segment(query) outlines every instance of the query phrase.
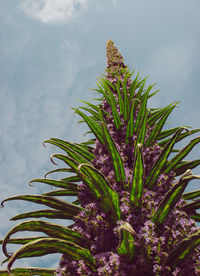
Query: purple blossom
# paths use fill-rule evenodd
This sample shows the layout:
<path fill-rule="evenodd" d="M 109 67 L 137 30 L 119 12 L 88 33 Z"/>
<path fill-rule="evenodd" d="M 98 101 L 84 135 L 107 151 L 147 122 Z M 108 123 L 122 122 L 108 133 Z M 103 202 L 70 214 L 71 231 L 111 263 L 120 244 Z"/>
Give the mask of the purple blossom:
<path fill-rule="evenodd" d="M 95 156 L 92 165 L 102 173 L 119 196 L 119 201 L 122 219 L 114 224 L 101 205 L 92 197 L 83 183 L 80 184 L 79 200 L 86 210 L 86 212 L 81 211 L 75 218 L 75 224 L 72 228 L 89 239 L 87 246 L 91 251 L 93 257 L 97 263 L 96 272 L 85 264 L 83 260 L 75 261 L 68 260 L 67 256 L 63 255 L 60 265 L 60 272 L 56 275 L 60 276 L 63 269 L 75 276 L 78 275 L 88 275 L 103 276 L 109 275 L 122 276 L 133 275 L 137 276 L 144 275 L 151 276 L 155 275 L 159 276 L 170 275 L 199 275 L 200 265 L 200 248 L 197 248 L 185 261 L 175 268 L 165 263 L 171 251 L 172 247 L 180 242 L 188 235 L 195 233 L 198 229 L 194 221 L 184 212 L 180 209 L 186 203 L 182 198 L 178 201 L 175 207 L 171 211 L 163 225 L 159 227 L 151 220 L 163 198 L 175 182 L 175 174 L 172 172 L 165 174 L 160 174 L 154 186 L 151 190 L 146 187 L 143 188 L 142 205 L 139 213 L 133 210 L 130 198 L 130 192 L 129 188 L 132 182 L 133 176 L 134 153 L 133 149 L 136 138 L 135 134 L 129 139 L 129 143 L 126 142 L 126 130 L 127 126 L 122 117 L 122 125 L 121 129 L 117 130 L 114 124 L 112 109 L 107 101 L 103 99 L 103 110 L 109 113 L 104 119 L 123 162 L 125 173 L 127 190 L 125 190 L 123 185 L 115 180 L 115 174 L 111 156 L 105 145 L 96 140 L 93 152 Z M 140 242 L 136 244 L 136 254 L 133 261 L 129 262 L 125 257 L 118 254 L 119 238 L 119 226 L 128 221 L 139 237 Z M 124 73 L 121 73 L 120 68 L 127 68 L 123 62 L 123 58 L 114 45 L 110 45 L 110 51 L 108 51 L 107 79 L 113 84 L 117 83 L 119 79 L 124 80 Z M 144 174 L 144 178 L 146 178 L 160 155 L 162 150 L 156 141 L 152 147 L 143 147 Z M 147 128 L 146 142 L 154 126 L 152 126 Z M 127 81 L 127 90 L 131 84 L 130 77 Z M 117 99 L 116 92 L 113 92 L 116 99 Z M 113 72 L 118 73 L 114 77 Z M 115 58 L 114 62 L 112 59 L 113 55 Z M 117 106 L 119 112 L 119 103 Z"/>

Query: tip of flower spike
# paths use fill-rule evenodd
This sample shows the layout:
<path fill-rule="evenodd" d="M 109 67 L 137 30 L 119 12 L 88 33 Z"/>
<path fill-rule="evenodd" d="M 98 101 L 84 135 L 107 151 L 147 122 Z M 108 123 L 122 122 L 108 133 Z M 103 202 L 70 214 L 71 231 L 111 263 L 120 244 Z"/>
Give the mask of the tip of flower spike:
<path fill-rule="evenodd" d="M 125 68 L 124 60 L 121 54 L 120 53 L 112 40 L 108 40 L 106 45 L 107 59 L 107 67 L 108 73 L 111 73 L 116 72 L 120 73 L 121 69 Z"/>

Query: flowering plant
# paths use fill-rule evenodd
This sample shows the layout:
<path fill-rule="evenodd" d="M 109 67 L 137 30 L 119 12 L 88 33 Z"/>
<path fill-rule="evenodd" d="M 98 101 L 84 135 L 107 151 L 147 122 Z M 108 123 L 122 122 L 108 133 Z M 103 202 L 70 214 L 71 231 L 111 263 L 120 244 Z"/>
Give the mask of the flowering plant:
<path fill-rule="evenodd" d="M 12 220 L 28 218 L 73 219 L 74 223 L 67 227 L 40 220 L 30 220 L 22 222 L 10 230 L 2 242 L 3 250 L 8 262 L 8 269 L 0 271 L 0 274 L 14 273 L 14 275 L 106 275 L 124 276 L 129 275 L 188 275 L 200 275 L 200 230 L 195 223 L 200 221 L 200 215 L 197 211 L 200 206 L 200 190 L 184 193 L 185 189 L 191 180 L 200 177 L 193 174 L 191 170 L 200 164 L 200 160 L 186 161 L 184 159 L 196 144 L 200 142 L 200 137 L 194 138 L 181 150 L 175 148 L 176 143 L 200 130 L 189 130 L 185 127 L 177 127 L 164 130 L 165 122 L 178 103 L 173 103 L 163 108 L 147 108 L 147 100 L 158 92 L 150 92 L 155 85 L 145 86 L 146 79 L 141 79 L 138 74 L 131 80 L 134 74 L 124 63 L 123 57 L 110 39 L 107 43 L 107 66 L 106 75 L 98 80 L 96 91 L 101 95 L 101 103 L 97 105 L 83 101 L 87 105 L 74 110 L 89 127 L 94 139 L 79 144 L 52 138 L 44 142 L 55 145 L 62 149 L 65 154 L 52 154 L 51 159 L 55 165 L 55 159 L 61 160 L 68 166 L 48 172 L 46 176 L 54 172 L 64 172 L 73 174 L 59 180 L 49 179 L 35 179 L 30 182 L 39 182 L 51 185 L 60 189 L 40 195 L 28 195 L 14 196 L 3 201 L 2 207 L 5 201 L 16 200 L 25 200 L 48 206 L 50 209 L 35 211 L 14 216 Z M 16 259 L 21 258 L 41 256 L 53 253 L 61 253 L 62 257 L 58 269 L 26 268 L 11 268 Z M 45 236 L 30 238 L 10 238 L 15 232 L 26 231 L 41 231 Z M 9 254 L 6 249 L 8 243 L 23 244 L 15 253 Z M 63 196 L 78 196 L 77 200 L 72 203 L 56 198 Z"/>

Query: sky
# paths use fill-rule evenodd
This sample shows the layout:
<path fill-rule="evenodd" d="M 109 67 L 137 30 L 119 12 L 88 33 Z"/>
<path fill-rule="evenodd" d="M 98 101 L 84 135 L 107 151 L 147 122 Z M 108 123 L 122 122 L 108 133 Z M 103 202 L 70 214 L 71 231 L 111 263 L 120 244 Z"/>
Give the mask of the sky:
<path fill-rule="evenodd" d="M 171 117 L 169 127 L 180 126 L 191 126 L 195 128 L 200 128 L 200 110 L 199 106 L 200 96 L 200 79 L 199 75 L 200 63 L 200 41 L 199 28 L 200 20 L 199 16 L 200 4 L 199 0 L 163 0 L 56 0 L 18 0 L 12 1 L 0 0 L 1 7 L 0 12 L 0 174 L 0 201 L 13 195 L 28 194 L 38 194 L 49 191 L 51 187 L 38 183 L 32 188 L 27 183 L 34 178 L 42 178 L 46 172 L 56 168 L 49 159 L 51 154 L 58 151 L 52 146 L 43 147 L 42 142 L 52 137 L 56 137 L 73 142 L 85 141 L 91 137 L 83 134 L 89 129 L 78 122 L 78 117 L 74 116 L 72 108 L 80 105 L 78 99 L 87 100 L 97 97 L 90 89 L 95 88 L 98 77 L 105 73 L 106 63 L 106 56 L 105 47 L 107 39 L 112 39 L 124 57 L 126 65 L 140 72 L 142 78 L 149 75 L 148 84 L 157 83 L 156 90 L 160 89 L 159 93 L 150 100 L 149 107 L 163 107 L 175 101 L 181 101 Z M 9 218 L 21 212 L 39 209 L 34 204 L 21 201 L 5 202 L 5 207 L 0 210 L 0 238 L 2 239 L 9 229 L 15 226 L 17 222 L 10 222 Z M 58 254 L 41 258 L 17 260 L 14 267 L 35 266 L 56 267 L 59 260 Z M 189 156 L 190 159 L 198 159 L 200 146 L 196 146 Z M 199 189 L 199 181 L 195 180 L 189 184 L 188 190 L 194 190 Z M 200 175 L 198 168 L 192 171 Z M 190 140 L 185 139 L 184 145 Z M 0 254 L 1 260 L 5 257 Z"/>

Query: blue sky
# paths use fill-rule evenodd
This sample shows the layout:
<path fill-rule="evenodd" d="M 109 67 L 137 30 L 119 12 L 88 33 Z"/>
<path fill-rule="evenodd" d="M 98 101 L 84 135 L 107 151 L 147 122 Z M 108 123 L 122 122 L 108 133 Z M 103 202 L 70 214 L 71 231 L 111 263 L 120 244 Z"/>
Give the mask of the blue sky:
<path fill-rule="evenodd" d="M 104 71 L 106 65 L 105 44 L 108 39 L 112 39 L 115 43 L 124 57 L 126 62 L 130 67 L 140 71 L 143 77 L 150 75 L 149 83 L 157 82 L 156 88 L 162 90 L 151 100 L 150 105 L 154 107 L 161 107 L 177 100 L 182 100 L 178 107 L 170 118 L 171 126 L 182 125 L 200 129 L 200 111 L 199 107 L 200 95 L 199 91 L 200 83 L 199 71 L 200 67 L 200 51 L 199 18 L 200 2 L 196 0 L 185 1 L 185 0 L 168 1 L 152 0 L 47 0 L 18 0 L 12 1 L 0 0 L 1 7 L 0 14 L 0 106 L 0 139 L 1 143 L 0 160 L 0 201 L 15 194 L 38 194 L 50 188 L 38 183 L 33 187 L 28 186 L 28 181 L 34 178 L 43 177 L 44 173 L 54 168 L 49 159 L 50 155 L 57 149 L 49 146 L 44 148 L 41 142 L 52 137 L 56 137 L 71 141 L 79 142 L 88 139 L 82 135 L 88 128 L 77 124 L 78 119 L 70 108 L 79 106 L 77 99 L 87 100 L 95 97 L 89 88 L 95 88 L 97 79 Z M 7 220 L 18 213 L 39 208 L 33 204 L 15 201 L 6 203 L 0 214 L 1 223 L 0 232 L 2 238 L 15 223 Z M 42 259 L 28 259 L 15 262 L 17 266 L 56 266 L 59 258 L 54 256 L 49 256 Z M 199 158 L 199 147 L 198 145 L 189 157 L 195 159 Z M 198 189 L 199 185 L 198 180 L 190 183 L 189 189 Z M 200 174 L 198 168 L 194 172 Z"/>

